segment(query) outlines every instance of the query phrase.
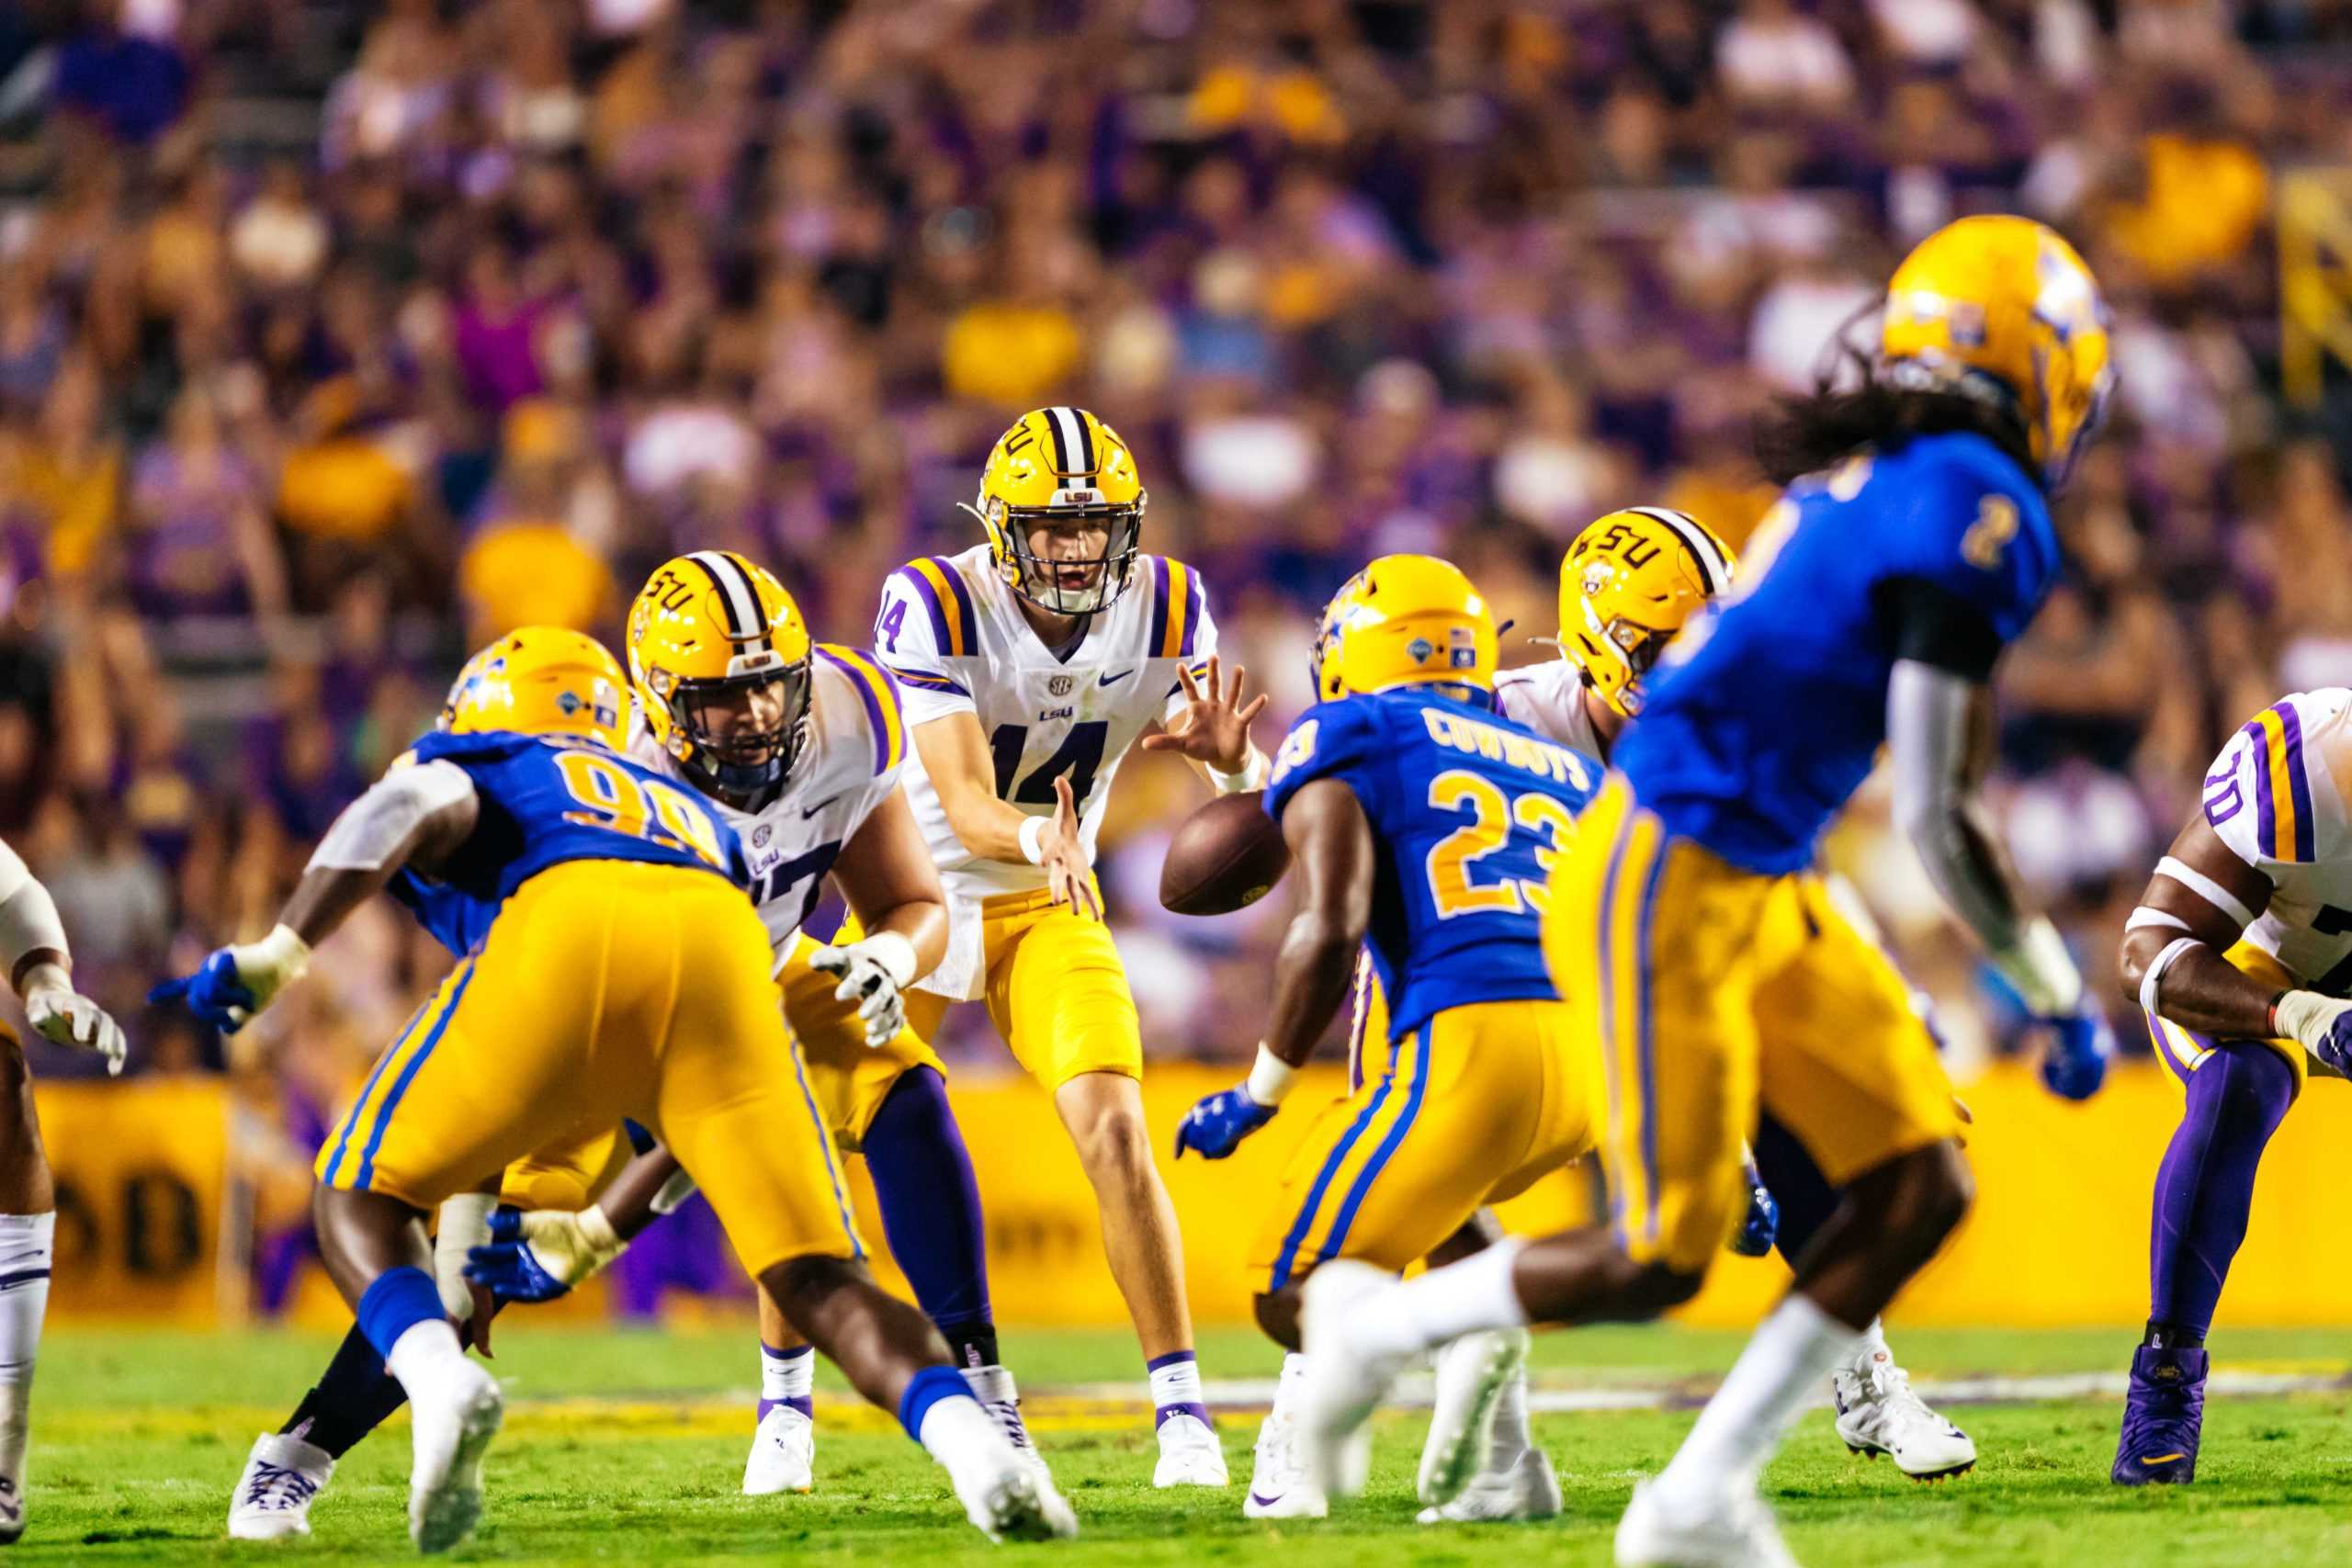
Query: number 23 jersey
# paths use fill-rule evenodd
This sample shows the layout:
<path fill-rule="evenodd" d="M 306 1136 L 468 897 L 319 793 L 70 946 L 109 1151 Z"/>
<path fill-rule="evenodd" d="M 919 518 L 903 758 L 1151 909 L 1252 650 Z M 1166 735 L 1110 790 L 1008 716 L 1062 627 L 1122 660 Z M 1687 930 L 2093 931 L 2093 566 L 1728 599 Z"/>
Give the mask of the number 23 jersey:
<path fill-rule="evenodd" d="M 1128 588 L 1109 609 L 1091 616 L 1080 642 L 1063 660 L 1041 643 L 983 544 L 956 556 L 922 558 L 894 572 L 885 585 L 874 638 L 876 651 L 900 684 L 910 728 L 956 712 L 974 713 L 992 753 L 996 795 L 1030 816 L 1049 817 L 1055 808 L 1054 780 L 1066 776 L 1073 791 L 1090 863 L 1115 770 L 1147 727 L 1182 706 L 1178 668 L 1201 669 L 1216 649 L 1216 632 L 1199 575 L 1182 563 L 1149 555 L 1137 557 Z M 955 926 L 948 958 L 924 987 L 956 998 L 978 994 L 976 902 L 996 895 L 1035 891 L 1047 886 L 1044 870 L 1028 863 L 985 860 L 970 853 L 955 832 L 918 754 L 905 769 L 910 800 L 943 876 Z"/>
<path fill-rule="evenodd" d="M 1346 784 L 1363 810 L 1376 842 L 1375 882 L 1367 943 L 1390 1014 L 1389 1037 L 1402 1035 L 1441 1010 L 1480 1002 L 1555 998 L 1541 949 L 1539 923 L 1551 868 L 1599 782 L 1593 763 L 1493 711 L 1422 687 L 1352 696 L 1317 705 L 1299 718 L 1282 745 L 1264 799 L 1277 821 L 1301 786 L 1326 777 Z"/>
<path fill-rule="evenodd" d="M 2268 905 L 2245 930 L 2244 941 L 2273 957 L 2301 982 L 2339 997 L 2352 993 L 2352 813 L 2346 792 L 2352 789 L 2352 690 L 2329 688 L 2285 696 L 2242 727 L 2211 766 L 2203 784 L 2202 808 L 2209 826 L 2229 849 L 2274 885 Z"/>

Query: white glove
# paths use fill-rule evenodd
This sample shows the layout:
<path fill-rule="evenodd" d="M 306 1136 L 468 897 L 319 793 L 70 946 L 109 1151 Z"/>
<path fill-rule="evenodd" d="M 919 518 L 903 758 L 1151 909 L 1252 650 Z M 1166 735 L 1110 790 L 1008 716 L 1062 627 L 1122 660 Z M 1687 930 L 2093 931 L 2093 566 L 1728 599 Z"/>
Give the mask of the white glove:
<path fill-rule="evenodd" d="M 518 1217 L 520 1239 L 526 1242 L 544 1270 L 568 1286 L 579 1284 L 617 1258 L 628 1244 L 620 1238 L 599 1204 L 582 1211 L 528 1211 Z"/>
<path fill-rule="evenodd" d="M 41 1036 L 56 1043 L 96 1053 L 106 1059 L 109 1075 L 120 1074 L 128 1046 L 121 1027 L 94 1001 L 73 989 L 67 973 L 55 964 L 37 964 L 27 976 L 23 1000 L 28 1021 Z"/>
<path fill-rule="evenodd" d="M 834 995 L 839 1001 L 859 1001 L 858 1014 L 865 1026 L 866 1045 L 878 1048 L 892 1038 L 906 1025 L 902 989 L 914 979 L 918 962 L 912 943 L 901 934 L 886 931 L 844 947 L 822 946 L 810 955 L 811 966 L 842 978 Z"/>

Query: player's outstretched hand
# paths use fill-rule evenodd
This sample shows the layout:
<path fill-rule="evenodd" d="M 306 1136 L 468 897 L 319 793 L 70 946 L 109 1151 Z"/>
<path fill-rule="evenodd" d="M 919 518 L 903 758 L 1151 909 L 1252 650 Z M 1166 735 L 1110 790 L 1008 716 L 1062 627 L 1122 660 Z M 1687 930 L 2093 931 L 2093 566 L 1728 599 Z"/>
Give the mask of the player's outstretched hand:
<path fill-rule="evenodd" d="M 209 954 L 195 974 L 164 982 L 151 989 L 147 1000 L 153 1006 L 181 1004 L 213 1029 L 224 1034 L 233 1033 L 247 1022 L 261 1004 L 240 975 L 233 948 L 221 948 Z"/>
<path fill-rule="evenodd" d="M 1240 1085 L 1203 1098 L 1180 1122 L 1174 1153 L 1180 1159 L 1188 1150 L 1212 1161 L 1229 1156 L 1243 1140 L 1265 1125 L 1276 1113 L 1277 1107 L 1261 1103 L 1251 1097 L 1246 1085 Z"/>
<path fill-rule="evenodd" d="M 556 1211 L 521 1211 L 503 1206 L 491 1216 L 491 1242 L 469 1250 L 465 1277 L 505 1300 L 536 1303 L 556 1299 L 619 1256 L 626 1247 L 597 1206 L 577 1213 Z"/>
<path fill-rule="evenodd" d="M 902 988 L 912 980 L 916 961 L 912 944 L 898 933 L 885 932 L 846 946 L 822 945 L 810 955 L 811 967 L 841 978 L 833 997 L 840 1001 L 856 1001 L 867 1047 L 879 1048 L 894 1037 L 906 1025 Z"/>
<path fill-rule="evenodd" d="M 1210 655 L 1203 681 L 1196 682 L 1188 667 L 1179 666 L 1178 678 L 1187 704 L 1166 726 L 1162 733 L 1145 737 L 1141 745 L 1148 750 L 1174 751 L 1225 773 L 1238 773 L 1249 764 L 1250 724 L 1266 706 L 1270 696 L 1262 692 L 1245 703 L 1246 668 L 1235 666 L 1229 682 L 1223 681 L 1219 658 Z"/>
<path fill-rule="evenodd" d="M 1744 1170 L 1749 1195 L 1748 1208 L 1741 1227 L 1729 1243 L 1729 1250 L 1741 1257 L 1760 1258 L 1770 1253 L 1777 1238 L 1778 1211 L 1777 1201 L 1764 1185 L 1752 1162 Z"/>
<path fill-rule="evenodd" d="M 127 1041 L 119 1025 L 96 1002 L 63 984 L 30 982 L 23 1001 L 27 1019 L 35 1031 L 52 1043 L 96 1053 L 106 1060 L 109 1076 L 120 1075 L 127 1053 Z"/>
<path fill-rule="evenodd" d="M 1042 853 L 1038 862 L 1047 872 L 1049 896 L 1053 903 L 1066 905 L 1084 918 L 1101 919 L 1102 910 L 1083 847 L 1075 797 L 1066 774 L 1055 777 L 1056 810 L 1041 840 Z"/>
<path fill-rule="evenodd" d="M 2079 1013 L 2039 1020 L 2051 1034 L 2041 1063 L 2041 1075 L 2047 1089 L 2068 1100 L 2086 1100 L 2099 1090 L 2115 1048 L 2112 1033 L 2103 1013 L 2086 1000 L 2085 1010 Z"/>

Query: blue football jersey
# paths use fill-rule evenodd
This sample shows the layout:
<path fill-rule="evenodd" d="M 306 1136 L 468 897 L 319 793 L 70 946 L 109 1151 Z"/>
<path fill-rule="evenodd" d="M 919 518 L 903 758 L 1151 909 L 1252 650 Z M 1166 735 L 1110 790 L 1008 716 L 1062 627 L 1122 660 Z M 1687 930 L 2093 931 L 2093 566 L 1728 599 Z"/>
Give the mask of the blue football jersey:
<path fill-rule="evenodd" d="M 1792 485 L 1750 544 L 1735 586 L 1668 648 L 1639 718 L 1619 742 L 1611 761 L 1670 831 L 1695 840 L 1734 864 L 1763 874 L 1787 874 L 1812 863 L 1820 833 L 1867 776 L 1886 737 L 1886 705 L 1899 629 L 1884 617 L 1881 589 L 1903 579 L 1918 579 L 1974 609 L 2004 645 L 2023 633 L 2060 571 L 2060 549 L 2042 494 L 2014 460 L 1981 435 L 1955 433 L 1917 437 L 1892 453 L 1866 456 Z"/>
<path fill-rule="evenodd" d="M 475 830 L 431 878 L 404 871 L 390 887 L 436 939 L 456 951 L 469 951 L 486 932 L 500 906 L 528 878 L 556 864 L 588 859 L 639 862 L 706 870 L 743 882 L 743 857 L 736 831 L 684 787 L 592 741 L 507 732 L 435 733 L 423 737 L 410 751 L 415 761 L 444 761 L 464 769 L 475 786 L 480 810 Z"/>
<path fill-rule="evenodd" d="M 1552 862 L 1568 845 L 1576 818 L 1598 785 L 1598 765 L 1496 713 L 1423 686 L 1318 704 L 1298 718 L 1281 747 L 1264 798 L 1265 809 L 1278 819 L 1295 791 L 1316 778 L 1335 778 L 1351 788 L 1370 822 L 1379 853 L 1367 946 L 1390 1011 L 1391 1038 L 1404 1034 L 1441 1010 L 1473 1003 L 1555 997 L 1541 950 L 1539 923 Z"/>

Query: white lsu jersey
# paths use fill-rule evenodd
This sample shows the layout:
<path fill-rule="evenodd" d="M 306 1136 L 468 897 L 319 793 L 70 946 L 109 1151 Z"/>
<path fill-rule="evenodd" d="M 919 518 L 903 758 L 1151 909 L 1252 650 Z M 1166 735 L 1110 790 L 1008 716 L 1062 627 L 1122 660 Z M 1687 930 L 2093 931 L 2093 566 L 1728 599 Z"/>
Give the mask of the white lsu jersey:
<path fill-rule="evenodd" d="M 1583 698 L 1583 682 L 1579 671 L 1566 658 L 1555 658 L 1540 665 L 1501 671 L 1495 680 L 1497 708 L 1507 717 L 1597 761 L 1603 760 L 1606 754 Z"/>
<path fill-rule="evenodd" d="M 846 842 L 899 784 L 907 750 L 904 719 L 897 685 L 870 652 L 842 646 L 818 643 L 813 651 L 808 723 L 804 744 L 775 798 L 757 811 L 742 811 L 719 799 L 706 797 L 720 817 L 738 832 L 751 876 L 749 892 L 767 930 L 777 966 L 820 896 L 824 879 Z M 631 758 L 684 782 L 678 763 L 641 728 L 631 745 Z"/>
<path fill-rule="evenodd" d="M 2270 881 L 2274 891 L 2266 908 L 2245 930 L 2245 941 L 2274 957 L 2301 984 L 2340 998 L 2352 990 L 2352 690 L 2331 688 L 2286 696 L 2245 725 L 2217 757 L 2203 784 L 2203 811 L 2210 827 L 2234 853 Z"/>
<path fill-rule="evenodd" d="M 910 728 L 958 712 L 975 714 L 994 758 L 996 795 L 1029 816 L 1050 817 L 1056 807 L 1055 780 L 1067 777 L 1074 794 L 1090 863 L 1114 773 L 1146 728 L 1182 706 L 1179 668 L 1203 669 L 1216 648 L 1215 629 L 1199 574 L 1166 557 L 1138 556 L 1129 586 L 1109 608 L 1091 616 L 1078 645 L 1059 659 L 1039 640 L 984 544 L 954 556 L 922 558 L 894 572 L 885 584 L 875 636 L 876 652 L 901 686 Z M 959 999 L 979 997 L 985 979 L 978 901 L 998 895 L 1042 890 L 1048 879 L 1037 865 L 978 858 L 958 840 L 917 754 L 905 769 L 908 794 L 948 893 L 952 933 L 947 958 L 920 987 Z"/>

